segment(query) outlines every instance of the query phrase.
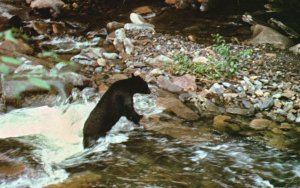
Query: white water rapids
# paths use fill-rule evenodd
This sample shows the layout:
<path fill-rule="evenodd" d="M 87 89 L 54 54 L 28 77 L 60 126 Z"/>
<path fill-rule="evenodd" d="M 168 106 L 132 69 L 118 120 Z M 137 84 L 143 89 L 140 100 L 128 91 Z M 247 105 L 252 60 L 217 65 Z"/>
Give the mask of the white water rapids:
<path fill-rule="evenodd" d="M 65 105 L 50 107 L 46 106 L 31 108 L 26 108 L 14 110 L 6 114 L 0 116 L 0 138 L 16 138 L 23 143 L 35 146 L 34 157 L 43 164 L 43 169 L 38 172 L 31 172 L 21 176 L 16 180 L 8 182 L 4 180 L 0 180 L 0 187 L 30 187 L 37 188 L 56 183 L 62 182 L 67 179 L 69 174 L 63 169 L 58 167 L 58 165 L 70 165 L 82 162 L 83 157 L 92 153 L 105 151 L 109 144 L 125 142 L 128 138 L 127 131 L 134 129 L 134 124 L 130 122 L 123 116 L 105 138 L 100 138 L 97 145 L 93 148 L 84 150 L 82 144 L 82 131 L 84 123 L 90 112 L 96 104 L 96 102 L 84 102 L 82 103 L 74 103 L 70 105 Z M 135 95 L 134 99 L 135 103 L 135 108 L 146 116 L 153 114 L 160 113 L 162 110 L 155 105 L 155 101 L 151 96 L 141 95 Z M 34 134 L 34 141 L 31 139 Z"/>

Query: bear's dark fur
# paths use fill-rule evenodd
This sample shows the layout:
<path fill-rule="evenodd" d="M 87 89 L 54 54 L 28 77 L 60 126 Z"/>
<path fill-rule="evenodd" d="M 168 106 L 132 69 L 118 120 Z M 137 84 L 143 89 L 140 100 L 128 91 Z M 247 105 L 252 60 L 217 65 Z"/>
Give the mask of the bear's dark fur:
<path fill-rule="evenodd" d="M 117 81 L 111 85 L 96 106 L 92 111 L 89 116 L 85 123 L 83 131 L 83 144 L 84 148 L 90 147 L 95 144 L 99 137 L 103 137 L 113 126 L 118 121 L 121 116 L 125 116 L 129 120 L 137 124 L 139 123 L 139 121 L 143 116 L 136 113 L 134 109 L 133 102 L 133 95 L 136 93 L 146 94 L 150 94 L 150 90 L 147 84 L 140 76 L 136 76 L 132 75 L 132 77 L 127 79 Z"/>

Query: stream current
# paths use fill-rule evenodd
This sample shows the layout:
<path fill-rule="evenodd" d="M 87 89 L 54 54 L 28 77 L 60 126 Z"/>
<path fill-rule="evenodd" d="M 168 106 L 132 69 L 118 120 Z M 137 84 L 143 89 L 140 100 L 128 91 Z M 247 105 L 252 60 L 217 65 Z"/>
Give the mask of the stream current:
<path fill-rule="evenodd" d="M 148 131 L 122 118 L 119 121 L 105 138 L 100 138 L 96 146 L 92 148 L 84 150 L 82 146 L 82 132 L 83 124 L 96 102 L 78 102 L 50 107 L 46 106 L 31 108 L 17 109 L 0 116 L 0 163 L 22 164 L 24 168 L 18 175 L 6 177 L 0 174 L 0 187 L 23 187 L 45 187 L 49 185 L 62 183 L 62 187 L 242 187 L 299 187 L 300 181 L 300 158 L 296 151 L 282 151 L 248 140 L 214 134 L 212 140 L 195 141 L 189 142 L 171 137 L 154 131 Z M 136 95 L 134 98 L 136 110 L 147 117 L 163 113 L 161 108 L 157 106 L 153 97 L 144 95 Z M 88 177 L 95 176 L 99 177 L 87 179 L 83 174 L 88 172 Z M 203 131 L 198 127 L 189 127 L 195 131 Z M 72 180 L 75 186 L 68 185 Z M 75 181 L 73 177 L 78 177 Z"/>

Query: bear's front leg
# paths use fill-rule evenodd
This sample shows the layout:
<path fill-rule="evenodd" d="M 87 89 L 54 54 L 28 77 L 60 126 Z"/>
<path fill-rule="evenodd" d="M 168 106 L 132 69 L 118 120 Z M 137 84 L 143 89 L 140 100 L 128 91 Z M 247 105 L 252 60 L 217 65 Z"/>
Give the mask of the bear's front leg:
<path fill-rule="evenodd" d="M 133 101 L 132 99 L 129 99 L 125 101 L 124 108 L 124 114 L 128 120 L 129 120 L 135 123 L 135 124 L 139 124 L 140 119 L 144 116 L 142 115 L 140 115 L 134 110 Z"/>

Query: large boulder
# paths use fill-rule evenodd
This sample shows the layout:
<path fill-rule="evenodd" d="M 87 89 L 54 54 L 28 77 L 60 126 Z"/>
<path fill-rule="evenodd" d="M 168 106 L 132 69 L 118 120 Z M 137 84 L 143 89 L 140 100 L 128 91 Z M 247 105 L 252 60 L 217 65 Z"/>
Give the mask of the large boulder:
<path fill-rule="evenodd" d="M 293 43 L 292 42 L 289 38 L 281 34 L 273 29 L 269 27 L 258 24 L 256 24 L 251 27 L 251 29 L 253 34 L 252 38 L 244 42 L 247 44 L 255 45 L 268 44 L 272 45 L 276 48 L 282 49 L 286 49 L 292 46 Z"/>

